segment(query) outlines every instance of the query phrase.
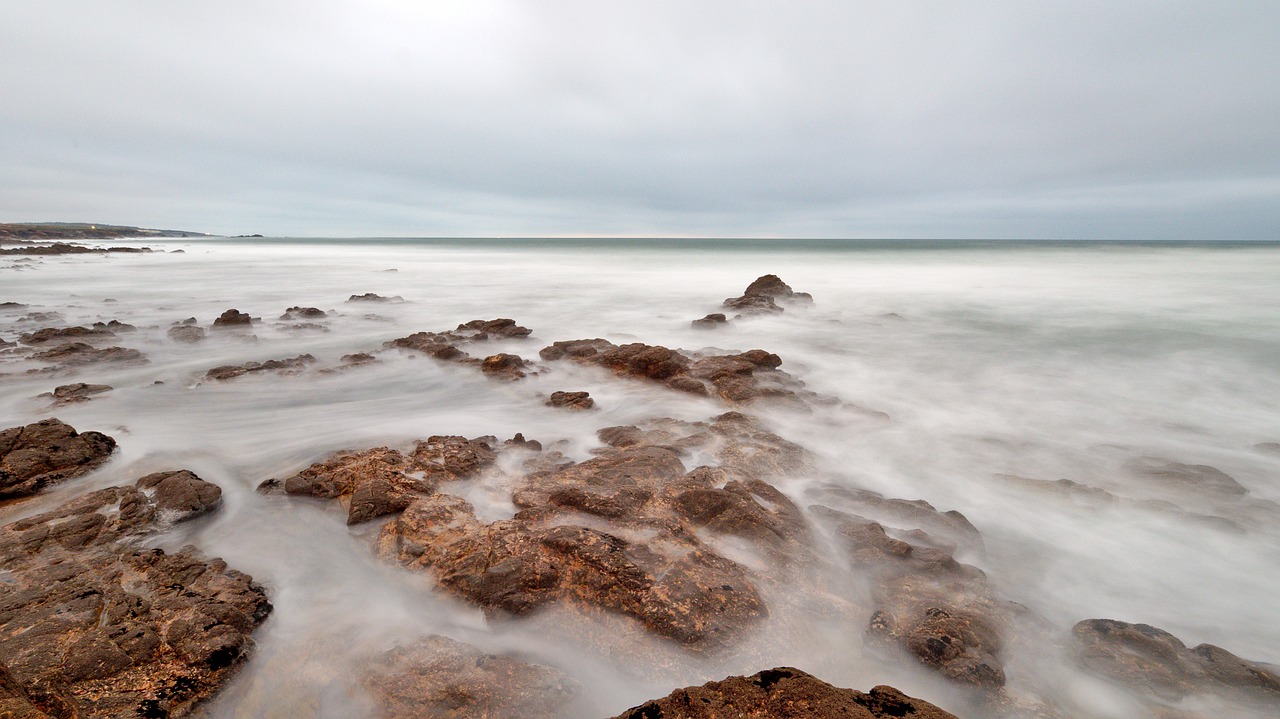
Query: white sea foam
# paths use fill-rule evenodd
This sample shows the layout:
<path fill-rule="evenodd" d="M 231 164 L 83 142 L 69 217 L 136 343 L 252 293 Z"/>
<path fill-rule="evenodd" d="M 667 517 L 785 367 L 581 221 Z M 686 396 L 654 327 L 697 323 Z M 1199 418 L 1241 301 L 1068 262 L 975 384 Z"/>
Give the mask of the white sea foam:
<path fill-rule="evenodd" d="M 597 428 L 664 416 L 700 421 L 725 410 L 723 405 L 571 366 L 509 386 L 471 370 L 389 351 L 375 364 L 328 375 L 250 375 L 223 383 L 200 381 L 209 367 L 313 354 L 321 367 L 418 330 L 442 330 L 475 318 L 511 317 L 534 330 L 532 339 L 493 345 L 529 358 L 554 340 L 600 337 L 685 348 L 768 349 L 812 389 L 890 416 L 887 422 L 838 408 L 761 411 L 773 428 L 812 451 L 819 469 L 778 483 L 802 507 L 833 482 L 962 511 L 982 533 L 986 551 L 962 555 L 988 573 L 998 594 L 1042 615 L 1060 640 L 1079 619 L 1103 617 L 1157 625 L 1189 643 L 1215 643 L 1249 659 L 1280 663 L 1280 511 L 1280 457 L 1254 449 L 1256 443 L 1280 440 L 1280 249 L 1275 246 L 1003 245 L 864 247 L 809 245 L 791 252 L 760 244 L 454 243 L 323 242 L 282 244 L 173 241 L 185 254 L 46 257 L 21 272 L 0 265 L 0 299 L 31 305 L 0 314 L 0 339 L 49 324 L 16 322 L 26 311 L 59 311 L 70 325 L 117 319 L 140 327 L 115 342 L 147 353 L 146 366 L 88 366 L 72 379 L 20 373 L 36 364 L 0 363 L 0 427 L 51 417 L 116 436 L 121 451 L 105 468 L 0 514 L 0 521 L 41 510 L 88 488 L 130 481 L 148 472 L 185 467 L 224 488 L 224 507 L 157 540 L 165 547 L 193 543 L 262 581 L 278 609 L 259 636 L 259 652 L 213 709 L 213 716 L 359 716 L 369 708 L 350 672 L 330 670 L 417 635 L 436 633 L 560 667 L 581 680 L 587 693 L 575 711 L 593 717 L 616 712 L 678 686 L 790 662 L 846 687 L 889 683 L 945 706 L 964 707 L 964 696 L 914 665 L 868 652 L 861 644 L 867 616 L 807 616 L 801 607 L 762 654 L 697 661 L 654 642 L 681 671 L 655 676 L 554 636 L 543 621 L 489 623 L 473 608 L 430 591 L 430 580 L 378 564 L 364 542 L 377 527 L 348 529 L 336 506 L 257 495 L 253 488 L 267 477 L 285 477 L 337 449 L 406 444 L 434 433 L 533 437 L 577 460 L 590 456 Z M 1071 667 L 1061 650 L 1019 655 L 1005 656 L 1010 674 L 1081 717 L 1130 716 L 1123 693 Z M 705 332 L 688 324 L 769 271 L 816 298 L 816 305 Z M 1146 457 L 1214 466 L 1250 490 L 1242 499 L 1155 485 L 1133 474 L 1131 462 Z M 204 326 L 232 306 L 264 320 L 249 333 L 212 332 L 204 343 L 185 345 L 165 338 L 169 323 L 193 316 Z M 1005 478 L 1069 479 L 1126 499 L 1095 507 Z M 50 410 L 39 394 L 67 381 L 105 382 L 116 389 L 85 403 Z M 276 317 L 294 304 L 332 310 L 326 331 L 288 329 Z M 600 409 L 577 414 L 544 407 L 539 396 L 558 390 L 590 390 Z M 490 520 L 511 515 L 511 506 L 493 486 L 458 487 Z M 349 294 L 403 296 L 405 303 L 347 303 Z M 1237 531 L 1196 514 L 1232 520 Z"/>

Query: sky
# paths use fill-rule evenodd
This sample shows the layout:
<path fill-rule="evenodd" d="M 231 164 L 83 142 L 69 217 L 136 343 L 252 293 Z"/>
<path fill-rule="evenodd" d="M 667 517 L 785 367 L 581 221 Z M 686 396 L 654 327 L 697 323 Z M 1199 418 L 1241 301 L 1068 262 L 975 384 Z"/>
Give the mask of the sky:
<path fill-rule="evenodd" d="M 634 2 L 363 0 L 149 0 L 0 2 L 0 222 L 82 221 L 236 234 L 307 236 L 679 236 L 1192 239 L 1280 239 L 1280 2 L 1147 1 L 921 2 L 911 0 Z"/>

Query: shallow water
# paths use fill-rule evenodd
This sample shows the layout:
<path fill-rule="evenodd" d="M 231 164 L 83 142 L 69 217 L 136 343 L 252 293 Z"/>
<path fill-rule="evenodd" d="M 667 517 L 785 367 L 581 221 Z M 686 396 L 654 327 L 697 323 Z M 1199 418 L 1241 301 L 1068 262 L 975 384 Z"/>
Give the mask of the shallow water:
<path fill-rule="evenodd" d="M 151 362 L 137 367 L 92 366 L 68 377 L 22 373 L 36 365 L 3 358 L 0 381 L 0 428 L 56 416 L 78 428 L 111 433 L 122 448 L 105 468 L 24 503 L 0 508 L 0 522 L 34 513 L 90 488 L 130 481 L 148 472 L 184 466 L 224 488 L 223 509 L 155 541 L 165 547 L 193 543 L 265 584 L 277 609 L 260 634 L 258 652 L 209 713 L 213 716 L 362 716 L 369 705 L 344 668 L 410 637 L 435 633 L 561 668 L 586 687 L 575 713 L 606 716 L 680 686 L 783 664 L 796 665 L 841 686 L 893 685 L 964 715 L 967 697 L 916 667 L 862 647 L 866 617 L 776 613 L 751 656 L 698 660 L 658 646 L 679 671 L 651 672 L 556 635 L 556 617 L 492 624 L 473 608 L 430 591 L 430 580 L 379 564 L 363 540 L 371 528 L 347 528 L 336 507 L 255 494 L 265 478 L 286 476 L 338 449 L 402 444 L 433 434 L 526 436 L 554 443 L 576 460 L 588 457 L 598 428 L 666 416 L 700 421 L 725 410 L 721 404 L 570 367 L 511 385 L 492 382 L 473 370 L 387 352 L 376 364 L 330 375 L 252 376 L 202 385 L 201 374 L 215 365 L 314 354 L 320 367 L 418 330 L 443 330 L 475 318 L 511 317 L 535 331 L 531 339 L 494 345 L 530 358 L 553 340 L 600 337 L 685 348 L 768 349 L 811 389 L 890 416 L 888 423 L 839 407 L 803 412 L 753 407 L 776 431 L 813 452 L 817 469 L 779 484 L 801 507 L 815 503 L 823 487 L 844 484 L 960 511 L 982 532 L 986 551 L 960 557 L 986 571 L 1000 597 L 1024 604 L 1060 640 L 1080 619 L 1101 617 L 1154 624 L 1192 645 L 1208 641 L 1251 660 L 1280 663 L 1280 472 L 1280 457 L 1254 447 L 1280 438 L 1280 245 L 1262 244 L 880 243 L 721 241 L 171 241 L 150 245 L 183 253 L 0 259 L 0 301 L 26 302 L 28 309 L 0 310 L 0 338 L 13 341 L 20 331 L 117 319 L 140 327 L 117 343 L 142 350 Z M 1013 683 L 1059 703 L 1068 717 L 1125 717 L 1137 711 L 1123 692 L 1072 668 L 1060 650 L 1026 651 L 1014 645 L 1004 659 Z M 688 325 L 770 271 L 815 298 L 815 306 L 707 332 Z M 1242 499 L 1143 481 L 1126 468 L 1145 457 L 1215 466 L 1250 490 Z M 251 334 L 214 333 L 203 343 L 183 346 L 164 337 L 171 322 L 194 316 L 203 326 L 231 306 L 264 319 Z M 1133 500 L 1096 509 L 1005 478 L 1069 479 Z M 106 383 L 116 389 L 89 402 L 51 410 L 40 394 L 71 381 Z M 288 329 L 274 318 L 293 304 L 333 310 L 326 331 Z M 588 389 L 600 409 L 575 414 L 544 407 L 538 395 L 559 389 Z M 488 519 L 511 512 L 500 487 L 460 487 Z M 347 296 L 369 292 L 404 298 L 403 304 L 347 303 Z M 18 322 L 29 311 L 60 311 L 63 322 Z M 1234 530 L 1204 516 L 1233 520 Z"/>

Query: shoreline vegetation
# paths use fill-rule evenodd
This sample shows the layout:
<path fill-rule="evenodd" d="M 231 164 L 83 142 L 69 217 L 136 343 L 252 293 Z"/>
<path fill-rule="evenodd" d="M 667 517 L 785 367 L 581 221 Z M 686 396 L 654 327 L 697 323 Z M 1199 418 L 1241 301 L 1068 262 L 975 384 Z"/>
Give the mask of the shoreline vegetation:
<path fill-rule="evenodd" d="M 52 223 L 0 223 L 0 244 L 21 244 L 47 242 L 53 240 L 88 239 L 190 238 L 213 237 L 206 233 L 178 230 L 169 230 L 102 224 L 50 222 Z"/>

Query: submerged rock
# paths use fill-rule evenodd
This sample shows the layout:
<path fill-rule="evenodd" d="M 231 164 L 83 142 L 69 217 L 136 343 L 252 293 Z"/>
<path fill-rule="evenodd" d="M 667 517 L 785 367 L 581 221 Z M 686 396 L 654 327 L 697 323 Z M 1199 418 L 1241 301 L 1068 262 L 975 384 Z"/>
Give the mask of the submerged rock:
<path fill-rule="evenodd" d="M 316 362 L 316 358 L 309 354 L 303 354 L 296 357 L 262 362 L 251 361 L 238 365 L 225 365 L 212 368 L 205 373 L 204 379 L 212 381 L 223 381 L 242 376 L 246 374 L 272 371 L 285 375 L 298 374 Z"/>
<path fill-rule="evenodd" d="M 52 361 L 65 365 L 79 365 L 103 362 L 146 363 L 145 355 L 137 350 L 117 346 L 99 349 L 82 342 L 73 342 L 45 351 L 34 353 L 31 357 L 38 360 Z"/>
<path fill-rule="evenodd" d="M 206 559 L 189 547 L 170 555 L 160 549 L 141 549 L 137 541 L 168 526 L 212 511 L 220 504 L 221 490 L 184 470 L 147 475 L 132 486 L 112 487 L 83 495 L 56 509 L 0 527 L 0 564 L 6 571 L 0 587 L 0 706 L 17 716 L 92 717 L 180 717 L 223 685 L 254 647 L 250 634 L 272 611 L 264 591 L 249 576 L 232 569 L 219 559 Z"/>
<path fill-rule="evenodd" d="M 95 395 L 113 390 L 112 386 L 101 384 L 75 383 L 56 387 L 52 393 L 55 406 L 89 401 Z"/>
<path fill-rule="evenodd" d="M 722 313 L 712 313 L 691 322 L 691 326 L 695 328 L 706 329 L 713 329 L 727 323 L 726 315 Z"/>
<path fill-rule="evenodd" d="M 0 432 L 0 500 L 33 494 L 48 486 L 88 473 L 106 461 L 116 448 L 116 440 L 104 434 L 92 431 L 80 433 L 70 426 L 56 419 L 47 419 L 27 426 L 10 428 Z"/>
<path fill-rule="evenodd" d="M 550 396 L 545 403 L 547 406 L 571 409 L 576 410 L 583 410 L 590 409 L 595 406 L 595 402 L 590 396 L 588 392 L 582 391 L 554 391 Z"/>
<path fill-rule="evenodd" d="M 167 331 L 167 336 L 174 341 L 186 343 L 194 343 L 202 341 L 206 338 L 206 332 L 203 328 L 193 324 L 183 324 L 171 327 Z"/>
<path fill-rule="evenodd" d="M 910 697 L 891 687 L 877 685 L 869 693 L 835 687 L 791 666 L 762 671 L 749 677 L 733 676 L 721 681 L 676 690 L 666 697 L 646 703 L 618 715 L 612 719 L 772 719 L 779 717 L 798 719 L 830 719 L 836 717 L 855 719 L 956 719 L 953 715 L 928 702 Z"/>
<path fill-rule="evenodd" d="M 1078 660 L 1085 668 L 1114 682 L 1152 694 L 1162 699 L 1175 701 L 1192 694 L 1219 694 L 1252 701 L 1280 710 L 1280 667 L 1245 660 L 1217 646 L 1204 643 L 1190 649 L 1179 639 L 1166 631 L 1144 624 L 1133 624 L 1109 619 L 1089 619 L 1077 623 L 1072 630 Z"/>
<path fill-rule="evenodd" d="M 398 296 L 386 297 L 371 292 L 358 295 L 351 295 L 346 302 L 378 302 L 387 303 L 394 302 L 398 303 L 404 301 L 402 297 Z"/>
<path fill-rule="evenodd" d="M 1163 489 L 1169 489 L 1179 492 L 1199 493 L 1206 492 L 1219 495 L 1245 495 L 1249 491 L 1233 478 L 1225 473 L 1211 466 L 1187 464 L 1147 457 L 1129 463 L 1128 468 L 1135 476 Z"/>
<path fill-rule="evenodd" d="M 439 636 L 432 636 L 387 652 L 364 676 L 363 684 L 373 699 L 379 719 L 555 719 L 561 716 L 560 709 L 577 694 L 580 688 L 572 679 L 549 667 L 526 663 L 510 657 L 484 653 L 473 647 Z"/>
<path fill-rule="evenodd" d="M 458 347 L 470 343 L 487 341 L 494 338 L 523 338 L 532 333 L 530 329 L 520 326 L 507 317 L 490 320 L 474 320 L 460 324 L 454 330 L 441 332 L 420 332 L 383 343 L 385 347 L 420 351 L 438 360 L 462 363 L 474 363 L 478 362 Z M 514 355 L 495 355 L 494 357 L 509 358 L 513 357 L 523 365 L 523 360 Z M 515 361 L 505 359 L 496 361 Z"/>
<path fill-rule="evenodd" d="M 323 310 L 313 307 L 308 307 L 294 306 L 286 309 L 284 313 L 278 318 L 281 320 L 298 320 L 323 318 L 327 317 L 327 313 Z"/>
<path fill-rule="evenodd" d="M 19 341 L 28 345 L 41 345 L 57 341 L 75 340 L 88 341 L 115 338 L 116 334 L 105 327 L 91 327 L 75 326 L 60 328 L 46 328 L 30 333 L 23 334 L 19 337 Z"/>

